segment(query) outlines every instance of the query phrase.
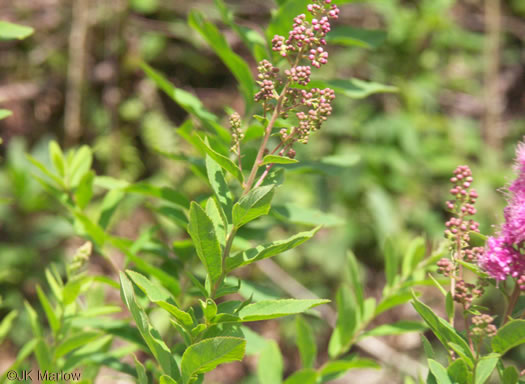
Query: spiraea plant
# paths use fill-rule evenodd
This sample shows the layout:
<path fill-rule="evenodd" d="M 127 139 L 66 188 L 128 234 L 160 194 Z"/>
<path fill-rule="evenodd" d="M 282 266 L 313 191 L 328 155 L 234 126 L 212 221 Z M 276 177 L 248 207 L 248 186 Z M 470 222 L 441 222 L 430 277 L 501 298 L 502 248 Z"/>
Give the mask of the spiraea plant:
<path fill-rule="evenodd" d="M 525 343 L 525 310 L 519 300 L 524 287 L 525 256 L 523 250 L 524 230 L 523 204 L 525 193 L 525 149 L 522 143 L 518 145 L 515 170 L 518 177 L 507 187 L 508 204 L 504 212 L 505 221 L 494 236 L 487 237 L 479 233 L 479 225 L 472 217 L 476 212 L 474 205 L 479 194 L 472 188 L 473 176 L 468 166 L 459 166 L 450 181 L 453 185 L 450 191 L 453 199 L 445 203 L 452 216 L 446 223 L 445 237 L 449 240 L 450 257 L 438 261 L 438 272 L 449 280 L 449 292 L 435 279 L 436 284 L 445 297 L 447 320 L 440 317 L 429 307 L 415 298 L 412 304 L 448 352 L 448 363 L 444 365 L 437 361 L 430 347 L 426 348 L 430 372 L 426 383 L 445 383 L 478 384 L 489 382 L 490 378 L 497 376 L 496 382 L 511 384 L 521 383 L 520 378 L 525 373 L 524 366 L 505 365 L 504 355 L 513 348 Z M 507 303 L 503 313 L 490 313 L 482 304 L 483 294 L 490 289 L 497 290 Z M 456 306 L 460 308 L 459 315 L 455 311 Z"/>
<path fill-rule="evenodd" d="M 297 163 L 295 145 L 306 144 L 331 114 L 335 92 L 318 80 L 311 86 L 311 74 L 327 62 L 326 38 L 339 14 L 338 8 L 328 0 L 315 0 L 293 19 L 293 26 L 286 37 L 276 34 L 269 38 L 272 47 L 265 52 L 259 41 L 253 41 L 231 21 L 231 14 L 222 2 L 216 1 L 225 21 L 246 39 L 258 60 L 256 80 L 252 79 L 248 65 L 233 52 L 215 26 L 194 10 L 189 16 L 189 23 L 213 48 L 239 81 L 246 108 L 243 116 L 238 112 L 230 113 L 228 130 L 191 94 L 175 87 L 161 74 L 146 64 L 141 67 L 155 84 L 191 115 L 176 131 L 200 156 L 158 148 L 160 154 L 176 161 L 185 161 L 199 179 L 205 179 L 213 194 L 194 202 L 176 188 L 146 182 L 132 183 L 97 174 L 91 168 L 93 151 L 87 146 L 64 152 L 55 141 L 48 146 L 52 168 L 35 158 L 28 158 L 40 172 L 36 179 L 62 203 L 76 232 L 92 242 L 95 257 L 102 256 L 110 270 L 119 277 L 120 297 L 132 317 L 128 323 L 109 316 L 115 306 L 89 308 L 92 282 L 106 282 L 110 289 L 116 285 L 103 278 L 88 278 L 69 274 L 62 280 L 57 272 L 48 275 L 54 298 L 50 299 L 39 289 L 39 298 L 53 333 L 48 337 L 34 324 L 34 346 L 20 357 L 20 362 L 34 349 L 39 365 L 50 370 L 92 365 L 94 376 L 102 364 L 129 374 L 131 368 L 118 357 L 141 352 L 133 374 L 141 384 L 152 382 L 186 384 L 203 382 L 205 373 L 224 363 L 242 360 L 245 354 L 261 354 L 257 376 L 262 384 L 295 383 L 325 383 L 357 368 L 380 368 L 376 362 L 349 354 L 351 347 L 367 338 L 423 330 L 422 323 L 406 322 L 370 329 L 371 322 L 382 313 L 411 299 L 409 288 L 418 284 L 434 257 L 424 261 L 425 247 L 421 238 L 412 244 L 400 271 L 398 250 L 391 244 L 384 249 L 387 255 L 387 283 L 382 299 L 365 298 L 356 258 L 349 256 L 350 283 L 343 286 L 337 296 L 338 317 L 328 347 L 329 359 L 318 363 L 314 335 L 305 317 L 297 321 L 297 343 L 302 359 L 302 368 L 284 380 L 281 356 L 276 343 L 264 340 L 248 327 L 247 323 L 303 313 L 311 315 L 311 308 L 331 301 L 323 299 L 270 298 L 247 280 L 239 278 L 238 269 L 297 247 L 315 235 L 320 226 L 285 239 L 259 244 L 248 229 L 255 220 L 270 213 L 273 198 L 283 180 L 284 165 Z M 142 232 L 137 239 L 129 239 L 111 233 L 111 225 L 120 204 L 130 195 L 152 198 L 157 202 L 151 208 L 159 218 L 157 227 Z M 110 349 L 113 337 L 129 342 L 129 347 Z M 160 232 L 166 220 L 178 228 Z M 115 252 L 124 255 L 123 266 L 114 260 Z M 165 238 L 174 233 L 176 239 L 168 244 Z M 279 29 L 276 21 L 268 30 Z M 32 320 L 34 311 L 28 307 Z"/>

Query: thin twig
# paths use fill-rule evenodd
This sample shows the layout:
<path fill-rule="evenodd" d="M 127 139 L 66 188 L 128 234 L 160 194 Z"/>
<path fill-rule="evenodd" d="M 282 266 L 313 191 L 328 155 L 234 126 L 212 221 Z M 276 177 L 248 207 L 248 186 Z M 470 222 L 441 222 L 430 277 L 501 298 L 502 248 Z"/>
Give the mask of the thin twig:
<path fill-rule="evenodd" d="M 73 4 L 72 13 L 71 30 L 69 38 L 69 61 L 67 79 L 67 85 L 64 124 L 65 128 L 65 141 L 70 145 L 75 144 L 82 134 L 81 122 L 82 104 L 82 96 L 84 83 L 87 47 L 87 39 L 89 24 L 89 0 L 74 0 Z"/>

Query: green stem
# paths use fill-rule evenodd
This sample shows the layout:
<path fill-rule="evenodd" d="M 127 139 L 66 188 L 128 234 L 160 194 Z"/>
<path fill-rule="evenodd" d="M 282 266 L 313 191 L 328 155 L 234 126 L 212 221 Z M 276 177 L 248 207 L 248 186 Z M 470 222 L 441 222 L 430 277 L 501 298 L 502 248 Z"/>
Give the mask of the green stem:
<path fill-rule="evenodd" d="M 252 167 L 250 174 L 246 183 L 243 191 L 243 195 L 247 194 L 251 189 L 254 182 L 259 167 L 262 162 L 265 150 L 274 125 L 276 121 L 280 114 L 281 110 L 285 97 L 287 91 L 289 86 L 289 82 L 287 82 L 278 98 L 277 103 L 271 118 L 266 129 L 264 138 L 258 151 L 256 159 Z"/>
<path fill-rule="evenodd" d="M 211 294 L 211 296 L 213 299 L 218 289 L 224 280 L 226 276 L 225 268 L 226 260 L 229 257 L 234 239 L 238 228 L 234 226 L 228 235 L 224 249 L 222 257 L 222 262 L 221 275 L 217 281 L 214 285 Z"/>
<path fill-rule="evenodd" d="M 520 294 L 520 288 L 518 284 L 516 282 L 514 289 L 514 290 L 511 296 L 501 325 L 504 325 L 510 318 L 519 298 Z"/>

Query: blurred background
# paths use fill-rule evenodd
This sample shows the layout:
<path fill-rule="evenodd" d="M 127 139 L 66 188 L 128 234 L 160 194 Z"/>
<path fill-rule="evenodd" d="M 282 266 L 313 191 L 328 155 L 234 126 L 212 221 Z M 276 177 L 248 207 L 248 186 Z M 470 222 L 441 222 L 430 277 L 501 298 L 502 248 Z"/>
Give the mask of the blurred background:
<path fill-rule="evenodd" d="M 442 237 L 449 178 L 456 165 L 470 164 L 480 198 L 477 217 L 483 233 L 490 234 L 501 220 L 504 197 L 498 190 L 513 178 L 511 165 L 515 146 L 525 132 L 525 2 L 521 0 L 378 0 L 343 4 L 337 24 L 365 29 L 363 43 L 329 45 L 330 61 L 321 71 L 328 78 L 357 78 L 396 87 L 397 91 L 370 95 L 364 92 L 337 96 L 332 118 L 297 153 L 299 161 L 311 161 L 315 166 L 290 171 L 276 198 L 280 201 L 322 211 L 328 224 L 309 244 L 276 259 L 280 265 L 321 297 L 331 297 L 340 280 L 346 250 L 351 248 L 366 268 L 368 295 L 377 295 L 384 285 L 382 245 L 389 236 L 402 246 L 416 236 L 423 236 L 429 246 L 436 248 Z M 30 174 L 34 171 L 25 158 L 25 151 L 46 162 L 47 142 L 54 138 L 66 148 L 82 144 L 93 145 L 96 172 L 132 181 L 154 179 L 175 185 L 193 198 L 208 191 L 183 165 L 158 156 L 158 147 L 175 151 L 187 145 L 176 135 L 176 128 L 188 117 L 184 111 L 154 87 L 137 65 L 143 60 L 165 73 L 173 84 L 198 96 L 207 108 L 227 121 L 226 107 L 242 112 L 244 104 L 233 76 L 186 21 L 189 9 L 198 9 L 217 24 L 234 50 L 247 60 L 255 74 L 256 63 L 240 39 L 222 22 L 212 0 L 16 0 L 0 0 L 0 18 L 33 27 L 36 33 L 24 41 L 0 42 L 0 106 L 12 110 L 14 115 L 0 122 L 0 196 L 13 199 L 9 205 L 0 205 L 0 318 L 12 308 L 23 308 L 23 298 L 35 300 L 35 283 L 42 283 L 44 267 L 69 255 L 79 243 L 59 204 L 51 199 Z M 131 238 L 157 221 L 137 197 L 125 200 L 112 231 Z M 264 0 L 228 1 L 238 25 L 263 31 L 276 4 Z M 28 337 L 24 318 L 0 350 L 0 361 L 10 359 Z M 284 355 L 296 356 L 293 347 L 287 347 L 287 321 L 278 329 L 270 322 L 265 333 L 280 340 Z M 418 357 L 419 340 L 400 336 L 386 340 L 397 349 Z M 280 227 L 264 227 L 272 239 L 282 237 Z M 227 381 L 219 376 L 209 382 L 240 382 L 244 371 Z M 345 164 L 318 163 L 329 155 Z M 253 280 L 268 281 L 258 270 L 251 270 Z M 409 308 L 390 317 L 414 316 Z M 513 356 L 517 361 L 525 361 L 524 349 Z M 291 357 L 285 368 L 292 372 L 296 363 Z M 319 333 L 326 346 L 328 334 Z M 103 264 L 93 267 L 106 274 Z M 180 232 L 166 233 L 181 237 Z"/>

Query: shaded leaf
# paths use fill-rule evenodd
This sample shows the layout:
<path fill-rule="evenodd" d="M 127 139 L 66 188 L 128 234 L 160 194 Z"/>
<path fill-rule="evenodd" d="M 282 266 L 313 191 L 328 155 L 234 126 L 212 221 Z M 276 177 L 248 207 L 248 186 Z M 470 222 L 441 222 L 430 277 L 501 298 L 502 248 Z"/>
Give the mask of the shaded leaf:
<path fill-rule="evenodd" d="M 197 31 L 203 37 L 232 73 L 238 82 L 247 106 L 253 105 L 253 96 L 255 93 L 255 87 L 252 75 L 248 64 L 238 55 L 232 51 L 225 38 L 213 24 L 206 21 L 204 17 L 200 12 L 194 10 L 189 12 L 188 21 L 189 25 Z"/>
<path fill-rule="evenodd" d="M 397 88 L 393 86 L 390 86 L 373 82 L 369 82 L 354 78 L 347 78 L 349 79 L 321 80 L 313 80 L 309 83 L 308 87 L 325 88 L 331 88 L 337 93 L 351 98 L 358 99 L 364 98 L 377 93 L 390 93 L 397 92 Z"/>
<path fill-rule="evenodd" d="M 372 336 L 377 336 L 396 335 L 405 333 L 410 332 L 424 332 L 428 327 L 424 323 L 409 321 L 400 321 L 395 323 L 389 324 L 384 324 L 364 333 L 361 338 Z"/>
<path fill-rule="evenodd" d="M 209 274 L 212 281 L 216 281 L 221 276 L 222 268 L 222 258 L 221 249 L 215 230 L 213 223 L 201 206 L 195 202 L 192 202 L 190 209 L 190 220 L 188 228 L 188 231 L 193 240 L 196 251 L 201 261 L 204 265 Z"/>
<path fill-rule="evenodd" d="M 0 40 L 9 40 L 16 39 L 20 40 L 24 39 L 33 34 L 34 30 L 33 28 L 17 24 L 12 23 L 5 21 L 0 21 Z"/>
<path fill-rule="evenodd" d="M 317 347 L 315 337 L 313 331 L 311 327 L 305 319 L 301 316 L 297 316 L 296 321 L 296 343 L 298 347 L 300 355 L 303 368 L 313 368 L 316 360 L 317 354 Z"/>
<path fill-rule="evenodd" d="M 238 228 L 262 215 L 266 215 L 270 211 L 270 206 L 274 191 L 274 185 L 268 185 L 252 189 L 251 191 L 241 197 L 237 203 L 233 207 L 232 219 L 234 225 Z"/>
<path fill-rule="evenodd" d="M 236 268 L 250 264 L 259 260 L 265 259 L 279 254 L 296 247 L 300 245 L 315 235 L 320 228 L 320 226 L 310 231 L 301 232 L 285 240 L 280 240 L 258 246 L 238 253 L 229 258 L 226 259 L 226 271 L 229 272 Z"/>
<path fill-rule="evenodd" d="M 188 347 L 183 354 L 181 363 L 182 379 L 182 384 L 188 384 L 193 376 L 202 373 L 208 372 L 214 369 L 220 364 L 242 360 L 245 350 L 246 341 L 240 338 L 232 337 L 216 337 L 201 341 Z"/>
<path fill-rule="evenodd" d="M 478 362 L 476 366 L 475 373 L 475 384 L 483 384 L 489 379 L 499 360 L 499 355 L 488 355 L 490 356 L 485 356 L 481 358 Z"/>
<path fill-rule="evenodd" d="M 355 299 L 348 287 L 344 285 L 339 288 L 336 296 L 338 317 L 337 318 L 335 327 L 330 338 L 328 349 L 329 356 L 333 358 L 345 352 L 349 349 L 354 338 L 354 334 L 356 330 L 357 320 L 357 314 L 356 310 Z"/>
<path fill-rule="evenodd" d="M 327 34 L 326 39 L 328 43 L 346 46 L 355 46 L 372 49 L 376 48 L 384 42 L 387 35 L 385 31 L 379 30 L 374 30 L 358 28 L 354 28 L 349 26 L 336 26 Z"/>
<path fill-rule="evenodd" d="M 511 320 L 506 324 L 498 330 L 497 334 L 492 339 L 492 345 L 493 351 L 501 354 L 505 354 L 509 350 L 515 347 L 525 343 L 525 320 Z"/>
<path fill-rule="evenodd" d="M 309 209 L 291 203 L 287 203 L 282 205 L 274 205 L 271 209 L 271 214 L 282 220 L 298 224 L 329 227 L 342 225 L 346 222 L 342 218 L 313 209 Z"/>
<path fill-rule="evenodd" d="M 266 155 L 263 159 L 260 165 L 261 166 L 267 165 L 270 164 L 289 164 L 298 163 L 298 160 L 287 157 L 280 156 L 274 155 Z"/>
<path fill-rule="evenodd" d="M 238 314 L 242 322 L 253 321 L 266 320 L 300 313 L 304 312 L 313 307 L 330 302 L 330 300 L 318 299 L 307 299 L 303 300 L 289 299 L 283 299 L 279 300 L 264 300 L 245 306 Z"/>
<path fill-rule="evenodd" d="M 257 377 L 260 384 L 278 384 L 282 383 L 283 365 L 283 359 L 277 343 L 273 340 L 268 342 L 264 349 L 261 351 L 257 367 Z"/>

